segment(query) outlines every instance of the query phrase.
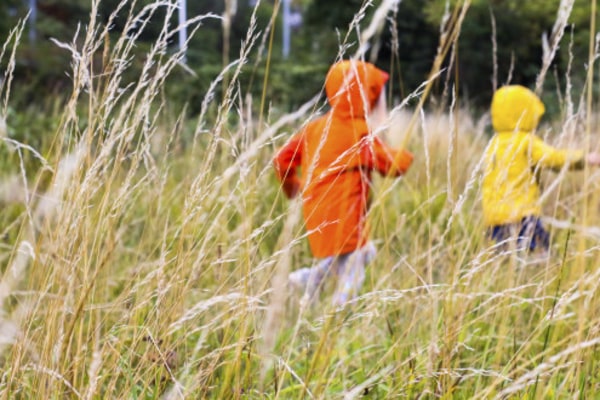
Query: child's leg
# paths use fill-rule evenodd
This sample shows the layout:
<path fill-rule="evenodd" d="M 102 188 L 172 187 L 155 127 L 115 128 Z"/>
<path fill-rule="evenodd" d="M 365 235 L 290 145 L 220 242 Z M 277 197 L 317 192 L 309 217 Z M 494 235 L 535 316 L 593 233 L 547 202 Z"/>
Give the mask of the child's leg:
<path fill-rule="evenodd" d="M 365 278 L 365 266 L 375 257 L 376 248 L 370 241 L 366 246 L 351 253 L 345 254 L 337 258 L 335 267 L 338 275 L 338 281 L 337 288 L 332 300 L 333 304 L 337 306 L 342 305 L 356 297 L 364 282 Z"/>
<path fill-rule="evenodd" d="M 319 262 L 318 264 L 311 268 L 308 281 L 307 283 L 306 292 L 311 299 L 318 291 L 322 287 L 323 281 L 327 278 L 331 271 L 331 267 L 336 257 L 327 257 Z"/>
<path fill-rule="evenodd" d="M 542 252 L 547 252 L 549 248 L 549 233 L 546 231 L 538 217 L 531 216 L 523 219 L 519 235 L 519 244 L 525 249 L 531 252 L 539 249 Z"/>
<path fill-rule="evenodd" d="M 313 298 L 321 286 L 323 281 L 329 273 L 330 267 L 335 257 L 329 257 L 319 261 L 316 265 L 310 268 L 302 268 L 289 274 L 289 282 L 294 286 L 306 293 L 309 298 Z"/>
<path fill-rule="evenodd" d="M 486 236 L 496 243 L 494 250 L 498 252 L 504 252 L 509 251 L 515 249 L 515 245 L 518 249 L 518 238 L 517 234 L 520 226 L 513 224 L 504 224 L 502 225 L 498 225 L 492 226 L 487 229 Z"/>

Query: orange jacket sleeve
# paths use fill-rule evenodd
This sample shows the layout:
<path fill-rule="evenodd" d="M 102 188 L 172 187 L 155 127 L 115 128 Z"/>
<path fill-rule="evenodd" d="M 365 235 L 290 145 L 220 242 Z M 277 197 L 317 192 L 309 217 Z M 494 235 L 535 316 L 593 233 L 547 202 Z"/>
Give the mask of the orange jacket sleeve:
<path fill-rule="evenodd" d="M 368 140 L 369 144 L 363 147 L 362 156 L 364 165 L 379 172 L 380 174 L 388 176 L 396 177 L 405 173 L 412 163 L 414 157 L 411 152 L 401 149 L 393 149 L 383 143 L 380 138 L 375 137 L 371 140 Z"/>
<path fill-rule="evenodd" d="M 302 156 L 302 136 L 299 133 L 290 139 L 276 154 L 273 161 L 276 175 L 282 184 L 282 189 L 288 198 L 292 198 L 296 196 L 300 189 L 300 180 L 298 176 L 298 168 L 301 164 Z"/>

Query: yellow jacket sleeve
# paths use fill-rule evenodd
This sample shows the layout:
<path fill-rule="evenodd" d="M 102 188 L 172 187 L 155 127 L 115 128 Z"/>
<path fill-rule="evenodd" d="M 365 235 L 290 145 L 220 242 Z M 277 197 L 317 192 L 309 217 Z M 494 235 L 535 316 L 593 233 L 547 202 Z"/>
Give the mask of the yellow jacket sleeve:
<path fill-rule="evenodd" d="M 569 164 L 569 169 L 581 169 L 584 165 L 584 152 L 581 150 L 577 150 L 557 149 L 543 142 L 544 141 L 535 135 L 531 134 L 529 137 L 529 151 L 532 167 L 538 167 L 554 169 L 561 169 L 565 164 Z"/>

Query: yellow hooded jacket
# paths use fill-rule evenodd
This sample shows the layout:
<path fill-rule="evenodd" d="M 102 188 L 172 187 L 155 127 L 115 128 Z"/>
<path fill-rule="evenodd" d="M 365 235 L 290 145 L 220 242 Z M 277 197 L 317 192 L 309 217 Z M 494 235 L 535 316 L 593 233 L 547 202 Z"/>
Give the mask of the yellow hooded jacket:
<path fill-rule="evenodd" d="M 533 133 L 545 109 L 540 99 L 531 91 L 523 86 L 513 85 L 503 87 L 495 92 L 491 106 L 492 123 L 495 133 L 484 154 L 485 165 L 482 192 L 484 221 L 487 226 L 492 226 L 520 222 L 525 216 L 537 216 L 541 214 L 540 196 L 537 175 L 540 168 L 559 169 L 568 162 L 572 168 L 582 168 L 584 156 L 582 151 L 556 149 L 546 144 Z"/>

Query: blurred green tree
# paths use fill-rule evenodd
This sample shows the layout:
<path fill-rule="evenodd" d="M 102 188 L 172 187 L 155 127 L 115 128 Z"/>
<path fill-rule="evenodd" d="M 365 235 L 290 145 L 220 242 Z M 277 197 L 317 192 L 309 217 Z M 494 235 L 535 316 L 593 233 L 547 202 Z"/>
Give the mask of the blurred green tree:
<path fill-rule="evenodd" d="M 457 57 L 458 75 L 451 68 L 449 77 L 442 75 L 442 79 L 458 86 L 462 94 L 475 104 L 487 105 L 494 86 L 493 79 L 495 70 L 498 85 L 509 82 L 532 86 L 539 72 L 542 61 L 542 35 L 550 35 L 558 12 L 560 0 L 534 0 L 525 2 L 517 0 L 473 0 L 461 30 Z M 382 36 L 383 43 L 377 56 L 377 64 L 393 72 L 393 92 L 404 96 L 425 80 L 429 72 L 438 44 L 440 28 L 447 5 L 447 1 L 433 0 L 404 0 L 399 3 L 397 13 L 389 19 Z M 326 3 L 313 0 L 306 5 L 306 20 L 299 59 L 313 62 L 317 60 L 331 62 L 340 49 L 340 41 L 345 35 L 354 14 L 364 2 L 357 0 L 333 0 Z M 576 2 L 569 20 L 573 27 L 573 78 L 575 82 L 581 81 L 585 76 L 589 38 L 590 2 Z M 561 46 L 552 67 L 560 78 L 564 75 L 568 61 L 570 36 L 568 32 L 561 42 Z M 354 42 L 350 41 L 346 54 L 352 53 Z M 359 28 L 364 29 L 369 20 L 369 14 Z M 459 0 L 453 0 L 448 4 L 451 9 Z M 553 80 L 554 74 L 548 74 L 547 82 Z M 381 4 L 378 0 L 368 12 Z M 442 91 L 442 85 L 437 85 L 438 92 Z M 496 52 L 494 56 L 494 40 L 496 45 Z M 493 26 L 495 22 L 495 36 Z"/>
<path fill-rule="evenodd" d="M 512 82 L 531 86 L 539 71 L 542 58 L 542 35 L 550 35 L 559 7 L 560 0 L 473 0 L 462 28 L 457 59 L 458 75 L 450 68 L 450 76 L 442 76 L 441 82 L 446 80 L 457 85 L 463 97 L 474 103 L 486 105 L 493 89 L 494 72 L 497 72 L 497 84 Z M 281 42 L 280 21 L 276 22 L 271 68 L 275 74 L 270 82 L 280 90 L 289 90 L 279 98 L 291 99 L 301 92 L 307 96 L 311 90 L 318 90 L 320 78 L 308 76 L 309 71 L 324 71 L 340 52 L 347 58 L 357 50 L 357 32 L 366 28 L 375 9 L 381 4 L 382 0 L 367 3 L 363 0 L 292 0 L 292 7 L 303 12 L 303 24 L 293 32 L 291 57 L 286 61 L 281 58 Z M 404 97 L 426 79 L 438 45 L 440 26 L 447 4 L 446 0 L 402 0 L 395 14 L 390 15 L 382 32 L 381 43 L 374 62 L 392 73 L 391 92 L 394 96 Z M 89 17 L 91 2 L 76 0 L 37 0 L 38 16 L 36 21 L 38 40 L 34 46 L 23 40 L 19 46 L 17 78 L 33 86 L 57 88 L 69 81 L 64 72 L 69 68 L 70 56 L 50 42 L 49 38 L 70 42 L 79 23 L 84 27 Z M 229 47 L 225 45 L 222 22 L 218 18 L 204 19 L 190 40 L 188 55 L 189 66 L 210 82 L 222 67 L 223 62 L 237 58 L 254 10 L 252 1 L 238 0 L 231 24 Z M 584 86 L 588 61 L 590 2 L 576 2 L 569 20 L 573 27 L 564 37 L 546 83 L 550 93 L 564 78 L 572 47 L 572 80 L 578 89 Z M 26 15 L 28 7 L 26 0 L 2 0 L 0 4 L 0 34 L 4 37 Z M 150 22 L 140 34 L 139 51 L 143 52 L 160 34 L 167 9 L 162 5 L 154 13 Z M 211 13 L 221 17 L 225 4 L 223 0 L 188 1 L 188 18 Z M 118 13 L 111 28 L 115 36 L 120 35 L 131 12 L 136 13 L 155 0 L 139 0 L 128 2 Z M 262 0 L 257 10 L 256 31 L 266 35 L 276 0 Z M 101 21 L 106 22 L 122 0 L 102 0 L 99 4 Z M 259 59 L 258 69 L 264 68 L 266 49 L 259 55 L 258 44 L 247 63 L 250 67 Z M 349 30 L 356 13 L 366 4 L 365 12 L 356 28 Z M 265 75 L 266 71 L 251 72 L 247 67 L 244 73 L 256 74 L 257 79 Z M 169 22 L 173 28 L 178 25 L 176 12 Z M 245 77 L 249 85 L 260 86 L 250 77 Z M 176 50 L 177 42 L 174 36 L 171 46 Z M 440 83 L 436 88 L 438 94 L 444 87 Z M 493 48 L 494 40 L 497 46 L 495 60 Z M 458 0 L 451 0 L 449 6 L 456 4 Z M 495 23 L 495 36 L 492 25 L 492 19 Z"/>

